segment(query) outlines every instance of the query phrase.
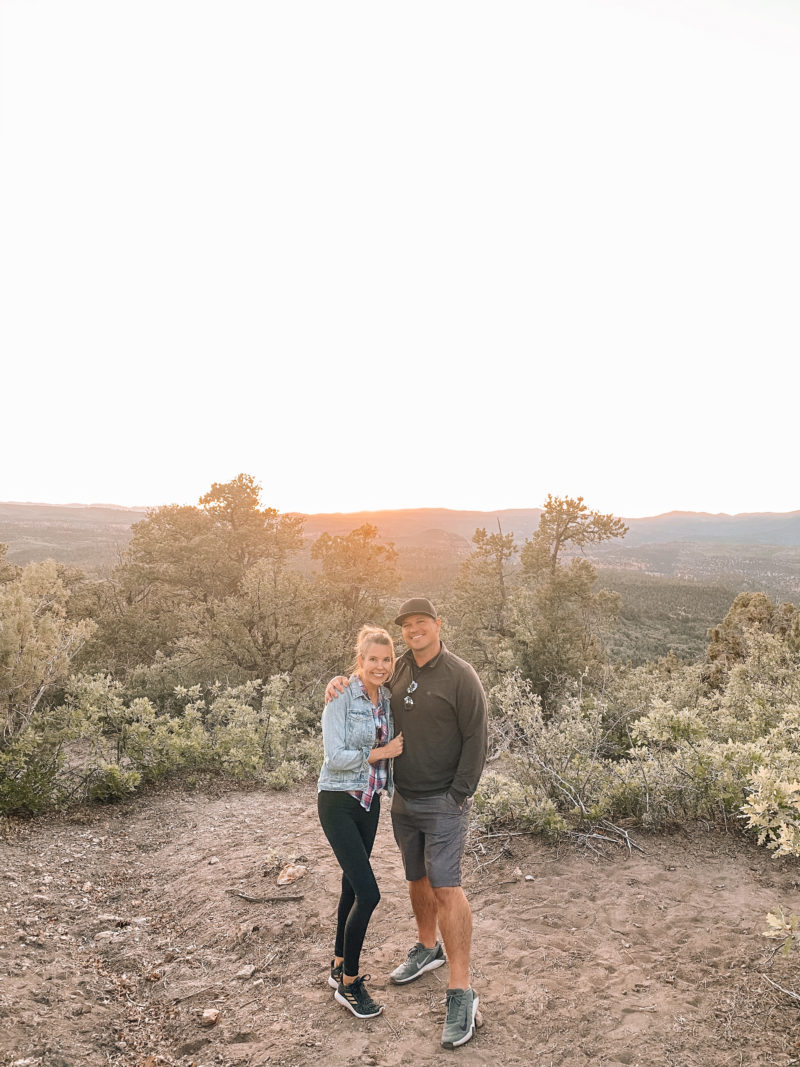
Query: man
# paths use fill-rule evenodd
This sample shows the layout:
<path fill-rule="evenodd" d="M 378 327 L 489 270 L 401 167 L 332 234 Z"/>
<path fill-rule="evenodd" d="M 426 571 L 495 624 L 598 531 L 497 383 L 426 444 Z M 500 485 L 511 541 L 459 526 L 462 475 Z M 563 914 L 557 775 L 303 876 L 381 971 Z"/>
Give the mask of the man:
<path fill-rule="evenodd" d="M 442 1044 L 449 1049 L 466 1043 L 473 1036 L 479 999 L 471 988 L 469 966 L 472 928 L 471 909 L 461 886 L 461 863 L 470 816 L 471 799 L 483 771 L 487 750 L 487 707 L 485 693 L 474 668 L 447 650 L 440 638 L 441 621 L 428 598 L 413 598 L 404 603 L 396 619 L 408 650 L 399 658 L 390 683 L 395 730 L 404 737 L 404 750 L 394 761 L 395 790 L 392 808 L 393 832 L 402 856 L 419 938 L 405 961 L 390 974 L 392 983 L 404 985 L 447 962 L 436 932 L 439 927 L 451 968 Z M 333 680 L 326 695 L 338 688 L 346 679 Z"/>

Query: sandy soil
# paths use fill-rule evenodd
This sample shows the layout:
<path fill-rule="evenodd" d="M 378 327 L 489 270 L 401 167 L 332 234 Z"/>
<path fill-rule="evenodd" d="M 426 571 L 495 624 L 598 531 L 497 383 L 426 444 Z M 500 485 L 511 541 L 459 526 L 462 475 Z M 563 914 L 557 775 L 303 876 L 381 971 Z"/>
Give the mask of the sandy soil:
<path fill-rule="evenodd" d="M 383 817 L 374 856 L 383 898 L 374 918 L 363 958 L 373 994 L 387 1006 L 382 1017 L 362 1023 L 334 1001 L 327 979 L 339 874 L 316 820 L 314 788 L 290 795 L 255 792 L 159 793 L 117 806 L 9 826 L 0 848 L 0 1063 L 32 1067 L 279 1065 L 435 1064 L 458 1059 L 462 1064 L 609 1065 L 692 1067 L 800 1064 L 800 1004 L 769 984 L 800 991 L 799 958 L 783 958 L 763 936 L 765 913 L 779 904 L 800 913 L 800 864 L 776 860 L 738 836 L 710 828 L 659 837 L 635 836 L 645 853 L 606 845 L 602 857 L 572 843 L 557 846 L 526 836 L 471 837 L 465 883 L 475 914 L 474 981 L 486 1020 L 470 1044 L 450 1053 L 439 1047 L 447 969 L 443 968 L 402 989 L 391 986 L 386 976 L 415 940 L 412 918 L 388 817 Z M 308 866 L 304 878 L 285 888 L 275 884 L 279 866 L 290 859 Z M 212 1008 L 220 1013 L 215 1025 L 203 1026 L 202 1013 Z"/>

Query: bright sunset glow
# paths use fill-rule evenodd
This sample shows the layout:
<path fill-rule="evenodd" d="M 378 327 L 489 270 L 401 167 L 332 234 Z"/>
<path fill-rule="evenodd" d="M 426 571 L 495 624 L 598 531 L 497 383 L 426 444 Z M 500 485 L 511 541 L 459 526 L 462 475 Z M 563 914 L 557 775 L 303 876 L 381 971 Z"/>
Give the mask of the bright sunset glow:
<path fill-rule="evenodd" d="M 793 463 L 797 434 L 800 149 L 795 132 L 800 83 L 800 8 L 787 0 L 530 0 L 524 3 L 274 3 L 209 0 L 4 0 L 0 8 L 0 349 L 3 353 L 0 500 L 139 504 L 194 503 L 212 483 L 250 472 L 262 485 L 265 505 L 308 512 L 441 506 L 484 510 L 541 506 L 547 493 L 583 495 L 592 507 L 631 517 L 669 511 L 786 511 L 800 508 Z"/>

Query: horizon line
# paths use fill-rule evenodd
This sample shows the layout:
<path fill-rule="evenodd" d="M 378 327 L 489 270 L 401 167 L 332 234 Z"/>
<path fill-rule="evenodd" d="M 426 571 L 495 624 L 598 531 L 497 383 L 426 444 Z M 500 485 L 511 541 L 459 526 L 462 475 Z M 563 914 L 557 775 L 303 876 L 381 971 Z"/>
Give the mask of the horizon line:
<path fill-rule="evenodd" d="M 490 516 L 509 512 L 544 511 L 540 505 L 520 506 L 511 506 L 499 508 L 459 508 L 427 505 L 419 507 L 379 508 L 365 508 L 348 511 L 302 511 L 297 509 L 279 510 L 279 514 L 294 515 L 311 518 L 318 516 L 337 516 L 395 514 L 406 512 L 443 512 L 486 515 Z M 641 520 L 663 518 L 671 516 L 690 516 L 714 518 L 744 518 L 758 516 L 787 516 L 800 514 L 800 509 L 781 511 L 767 510 L 763 511 L 713 512 L 675 508 L 667 511 L 641 515 L 617 515 L 621 520 Z M 0 501 L 0 505 L 84 509 L 104 509 L 144 512 L 173 504 L 126 505 L 94 502 L 88 504 L 77 502 L 56 503 L 43 501 L 11 501 Z M 193 507 L 198 505 L 180 504 L 176 505 Z"/>

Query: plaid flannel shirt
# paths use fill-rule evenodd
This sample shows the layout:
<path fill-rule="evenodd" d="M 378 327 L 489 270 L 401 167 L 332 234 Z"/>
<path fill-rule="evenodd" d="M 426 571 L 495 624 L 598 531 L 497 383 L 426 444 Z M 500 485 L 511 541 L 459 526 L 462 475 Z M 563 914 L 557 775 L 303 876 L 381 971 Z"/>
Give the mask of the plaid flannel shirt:
<path fill-rule="evenodd" d="M 378 761 L 370 766 L 370 774 L 367 789 L 360 791 L 351 791 L 351 795 L 355 797 L 366 811 L 370 810 L 373 797 L 386 787 L 388 776 L 387 759 Z M 385 744 L 388 739 L 388 724 L 387 717 L 380 702 L 376 705 L 372 703 L 362 681 L 361 686 L 365 696 L 370 700 L 376 733 L 376 747 Z"/>

